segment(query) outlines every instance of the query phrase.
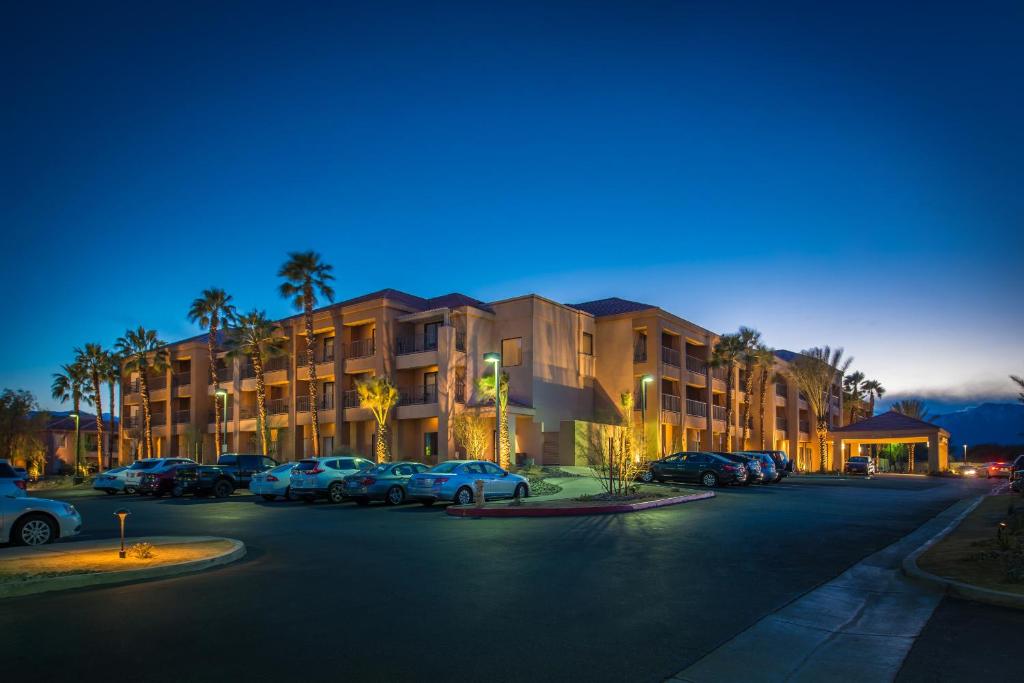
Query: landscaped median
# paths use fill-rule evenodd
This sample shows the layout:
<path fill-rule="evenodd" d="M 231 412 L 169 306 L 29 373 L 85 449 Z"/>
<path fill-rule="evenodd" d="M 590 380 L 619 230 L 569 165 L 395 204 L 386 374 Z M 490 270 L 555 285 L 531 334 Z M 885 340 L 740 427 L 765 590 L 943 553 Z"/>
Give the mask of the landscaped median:
<path fill-rule="evenodd" d="M 716 495 L 712 490 L 682 495 L 645 497 L 634 500 L 617 500 L 594 496 L 583 500 L 575 499 L 560 499 L 530 502 L 528 499 L 520 502 L 486 504 L 479 507 L 472 505 L 463 506 L 453 505 L 446 509 L 447 514 L 460 517 L 540 517 L 590 515 L 632 512 L 692 502 L 711 498 Z"/>
<path fill-rule="evenodd" d="M 904 560 L 902 571 L 911 578 L 940 587 L 947 593 L 970 600 L 1024 609 L 1024 508 L 1018 495 L 992 495 L 980 498 L 946 528 Z"/>
<path fill-rule="evenodd" d="M 125 545 L 130 549 L 125 558 L 119 557 L 119 539 L 60 543 L 39 547 L 0 550 L 0 598 L 20 596 L 36 593 L 162 578 L 199 571 L 234 561 L 246 555 L 245 545 L 239 540 L 215 537 L 161 536 L 157 537 L 126 539 Z"/>

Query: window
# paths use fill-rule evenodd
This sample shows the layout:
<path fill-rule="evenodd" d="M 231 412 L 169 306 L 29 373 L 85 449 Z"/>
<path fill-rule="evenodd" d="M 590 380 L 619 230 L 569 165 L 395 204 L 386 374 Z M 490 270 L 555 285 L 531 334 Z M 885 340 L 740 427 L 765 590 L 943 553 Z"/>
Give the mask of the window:
<path fill-rule="evenodd" d="M 350 458 L 344 458 L 346 459 L 341 459 L 335 462 L 333 466 L 337 469 L 357 469 L 357 466 L 354 460 Z"/>
<path fill-rule="evenodd" d="M 481 463 L 484 473 L 497 476 L 504 474 L 504 470 L 497 466 L 492 463 L 488 463 L 484 462 L 486 463 Z"/>
<path fill-rule="evenodd" d="M 480 463 L 469 463 L 464 466 L 462 470 L 463 473 L 472 474 L 483 474 L 484 471 Z"/>
<path fill-rule="evenodd" d="M 586 355 L 594 355 L 593 336 L 591 333 L 584 332 L 582 335 L 582 341 L 581 352 Z"/>
<path fill-rule="evenodd" d="M 440 323 L 436 322 L 432 322 L 424 324 L 424 350 L 436 350 L 438 346 L 438 330 Z"/>
<path fill-rule="evenodd" d="M 501 348 L 502 362 L 502 366 L 507 367 L 519 366 L 522 362 L 522 337 L 515 338 L 503 339 Z"/>

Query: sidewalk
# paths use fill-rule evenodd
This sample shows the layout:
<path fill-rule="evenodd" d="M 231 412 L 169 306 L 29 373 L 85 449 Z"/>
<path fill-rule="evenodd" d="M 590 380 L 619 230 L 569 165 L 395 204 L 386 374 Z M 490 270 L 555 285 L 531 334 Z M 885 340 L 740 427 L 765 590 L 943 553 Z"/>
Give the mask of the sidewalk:
<path fill-rule="evenodd" d="M 900 540 L 864 559 L 834 579 L 809 592 L 759 621 L 669 680 L 695 683 L 738 680 L 796 681 L 890 681 L 894 679 L 911 648 L 942 598 L 941 592 L 911 581 L 900 573 L 902 559 L 946 526 L 970 504 L 970 500 L 958 502 Z M 751 667 L 755 661 L 757 675 L 751 678 Z"/>

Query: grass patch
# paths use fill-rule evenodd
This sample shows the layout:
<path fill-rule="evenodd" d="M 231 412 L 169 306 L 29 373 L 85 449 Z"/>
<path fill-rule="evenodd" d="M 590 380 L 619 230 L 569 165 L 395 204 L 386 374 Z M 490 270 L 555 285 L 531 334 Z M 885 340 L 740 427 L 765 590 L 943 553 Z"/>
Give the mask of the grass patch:
<path fill-rule="evenodd" d="M 972 513 L 966 517 L 956 529 L 919 557 L 917 563 L 922 570 L 947 578 L 985 588 L 1024 595 L 1024 506 L 1017 495 L 987 496 Z M 1000 535 L 999 528 L 1001 522 L 1007 524 Z"/>
<path fill-rule="evenodd" d="M 77 551 L 72 548 L 60 553 L 42 553 L 38 556 L 0 563 L 0 583 L 23 581 L 41 578 L 120 571 L 166 565 L 212 557 L 231 549 L 232 543 L 222 540 L 215 540 L 190 543 L 171 543 L 152 546 L 148 544 L 149 557 L 137 557 L 138 553 L 129 554 L 124 560 L 118 557 L 119 544 L 113 540 L 109 548 Z"/>

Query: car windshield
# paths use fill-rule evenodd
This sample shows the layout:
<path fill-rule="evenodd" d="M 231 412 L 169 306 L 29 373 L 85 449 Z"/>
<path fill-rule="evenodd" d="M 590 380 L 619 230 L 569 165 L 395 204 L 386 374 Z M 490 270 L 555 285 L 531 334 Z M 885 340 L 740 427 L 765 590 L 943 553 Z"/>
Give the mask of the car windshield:
<path fill-rule="evenodd" d="M 429 470 L 432 473 L 449 473 L 454 472 L 456 468 L 460 466 L 463 463 L 453 462 L 440 463 L 442 464 L 437 465 Z"/>
<path fill-rule="evenodd" d="M 236 464 L 237 460 L 237 456 L 233 455 L 222 455 L 218 460 L 218 465 L 232 465 Z"/>
<path fill-rule="evenodd" d="M 138 470 L 152 469 L 153 468 L 160 464 L 160 461 L 137 461 L 130 466 L 129 469 Z"/>
<path fill-rule="evenodd" d="M 868 462 L 868 458 L 865 456 L 854 456 L 849 458 L 849 462 L 860 463 L 864 463 Z"/>

